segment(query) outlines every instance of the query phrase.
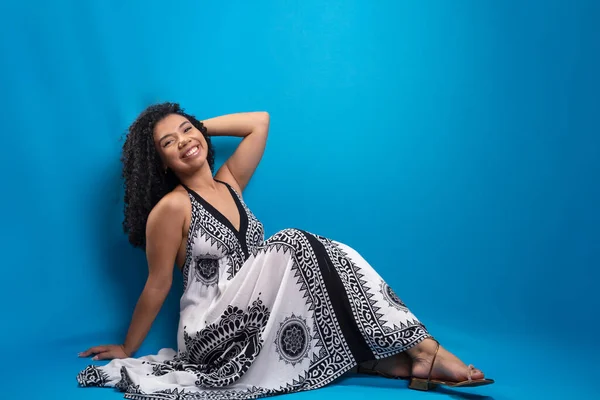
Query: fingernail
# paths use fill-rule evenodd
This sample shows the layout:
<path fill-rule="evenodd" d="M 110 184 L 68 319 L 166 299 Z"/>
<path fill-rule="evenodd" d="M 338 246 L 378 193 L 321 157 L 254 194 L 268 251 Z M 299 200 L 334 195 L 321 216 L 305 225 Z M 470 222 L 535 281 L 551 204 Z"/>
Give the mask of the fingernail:
<path fill-rule="evenodd" d="M 93 360 L 97 360 L 98 358 L 99 357 L 95 356 L 91 359 Z"/>

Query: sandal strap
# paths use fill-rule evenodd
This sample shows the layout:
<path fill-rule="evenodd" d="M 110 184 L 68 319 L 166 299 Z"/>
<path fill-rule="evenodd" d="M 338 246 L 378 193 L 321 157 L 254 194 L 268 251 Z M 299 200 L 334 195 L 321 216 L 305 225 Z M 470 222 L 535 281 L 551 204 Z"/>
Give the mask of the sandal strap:
<path fill-rule="evenodd" d="M 472 374 L 475 369 L 475 368 L 471 363 L 468 367 L 468 382 L 472 382 Z"/>
<path fill-rule="evenodd" d="M 435 341 L 436 345 L 436 349 L 434 355 L 430 368 L 430 369 L 427 380 L 427 384 L 429 385 L 431 378 L 435 361 L 439 350 L 440 345 L 438 341 L 435 338 L 431 337 L 430 338 Z"/>

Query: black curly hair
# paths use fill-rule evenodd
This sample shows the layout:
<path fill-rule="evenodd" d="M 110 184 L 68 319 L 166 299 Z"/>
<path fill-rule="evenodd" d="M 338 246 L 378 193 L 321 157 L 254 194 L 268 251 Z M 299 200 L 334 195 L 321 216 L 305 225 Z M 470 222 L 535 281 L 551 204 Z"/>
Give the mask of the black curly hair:
<path fill-rule="evenodd" d="M 135 247 L 144 248 L 146 224 L 150 212 L 160 199 L 175 188 L 180 183 L 178 178 L 170 169 L 165 173 L 162 162 L 154 144 L 153 135 L 154 128 L 159 121 L 171 114 L 178 114 L 189 120 L 195 128 L 201 131 L 205 138 L 208 146 L 207 161 L 212 172 L 214 167 L 214 150 L 205 126 L 193 116 L 185 113 L 179 104 L 167 102 L 152 105 L 145 109 L 130 126 L 122 150 L 121 161 L 123 165 L 122 176 L 124 180 L 124 213 L 123 228 L 128 237 L 129 242 Z"/>

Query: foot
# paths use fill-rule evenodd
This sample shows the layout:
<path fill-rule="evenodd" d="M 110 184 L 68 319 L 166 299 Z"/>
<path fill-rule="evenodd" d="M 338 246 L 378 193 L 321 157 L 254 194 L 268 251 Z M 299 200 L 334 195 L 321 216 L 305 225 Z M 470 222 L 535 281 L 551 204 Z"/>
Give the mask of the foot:
<path fill-rule="evenodd" d="M 407 351 L 412 359 L 412 376 L 418 378 L 427 379 L 431 370 L 431 379 L 450 382 L 460 382 L 470 380 L 479 380 L 484 378 L 483 372 L 471 366 L 468 366 L 455 356 L 440 346 L 436 356 L 437 343 L 433 340 L 428 338 L 413 348 Z M 430 368 L 435 356 L 435 361 L 433 365 L 433 369 Z"/>
<path fill-rule="evenodd" d="M 365 373 L 371 372 L 370 373 L 376 372 L 388 377 L 401 378 L 407 379 L 410 377 L 412 368 L 412 359 L 405 353 L 401 353 L 379 360 L 373 360 L 362 363 L 357 371 L 360 373 L 362 369 Z"/>

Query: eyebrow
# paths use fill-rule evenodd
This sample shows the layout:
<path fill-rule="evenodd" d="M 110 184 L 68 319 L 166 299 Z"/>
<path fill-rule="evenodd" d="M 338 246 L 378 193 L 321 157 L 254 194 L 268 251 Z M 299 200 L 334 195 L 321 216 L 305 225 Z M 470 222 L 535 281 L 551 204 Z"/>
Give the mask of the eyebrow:
<path fill-rule="evenodd" d="M 162 140 L 171 135 L 173 135 L 173 133 L 168 133 L 164 135 L 159 139 L 159 143 L 163 141 Z M 190 122 L 186 120 L 181 123 L 178 128 L 179 129 L 184 125 L 187 123 L 191 123 Z"/>

